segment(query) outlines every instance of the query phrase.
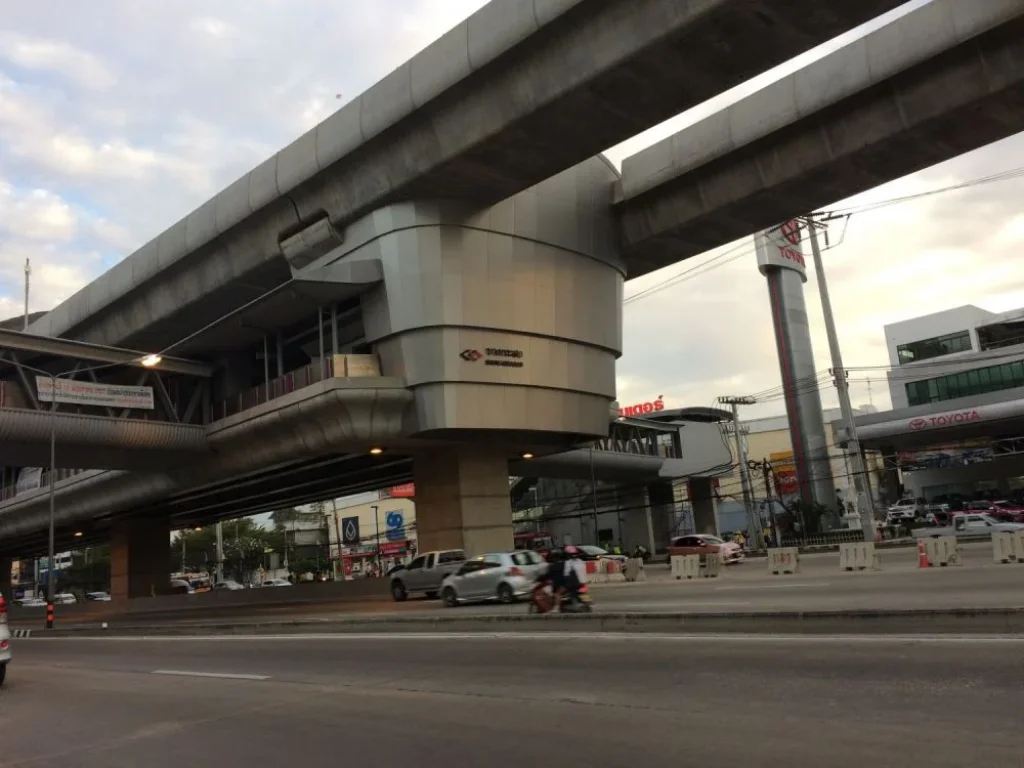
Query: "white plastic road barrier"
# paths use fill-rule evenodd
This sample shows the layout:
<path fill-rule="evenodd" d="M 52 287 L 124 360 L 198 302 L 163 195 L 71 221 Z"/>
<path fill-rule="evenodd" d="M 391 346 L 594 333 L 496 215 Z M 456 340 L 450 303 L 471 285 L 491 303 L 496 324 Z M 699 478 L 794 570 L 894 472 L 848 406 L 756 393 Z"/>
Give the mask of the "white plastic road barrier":
<path fill-rule="evenodd" d="M 942 536 L 926 539 L 926 553 L 931 566 L 961 565 L 960 551 L 956 536 Z"/>
<path fill-rule="evenodd" d="M 675 555 L 670 558 L 670 567 L 672 577 L 678 580 L 699 578 L 700 574 L 700 555 Z"/>
<path fill-rule="evenodd" d="M 624 573 L 626 582 L 646 581 L 646 575 L 642 558 L 629 558 L 626 562 Z"/>
<path fill-rule="evenodd" d="M 606 559 L 602 561 L 604 576 L 605 583 L 615 583 L 625 581 L 622 565 L 616 560 Z"/>
<path fill-rule="evenodd" d="M 994 562 L 1003 564 L 1017 561 L 1017 554 L 1015 551 L 1015 537 L 1013 533 L 1009 532 L 996 532 L 992 534 L 993 556 Z"/>
<path fill-rule="evenodd" d="M 854 542 L 839 544 L 840 568 L 845 571 L 864 570 L 870 569 L 879 571 L 881 567 L 880 555 L 875 549 L 874 543 L 868 542 Z"/>
<path fill-rule="evenodd" d="M 1013 549 L 1017 563 L 1024 563 L 1024 531 L 1019 530 L 1012 533 L 1013 541 Z"/>
<path fill-rule="evenodd" d="M 712 552 L 702 556 L 697 556 L 703 567 L 701 571 L 704 578 L 715 578 L 720 574 L 722 567 L 722 560 L 719 552 Z"/>
<path fill-rule="evenodd" d="M 785 547 L 781 548 L 769 548 L 767 557 L 769 573 L 772 575 L 785 574 L 793 574 L 799 572 L 800 568 L 799 559 L 799 550 L 795 547 Z"/>

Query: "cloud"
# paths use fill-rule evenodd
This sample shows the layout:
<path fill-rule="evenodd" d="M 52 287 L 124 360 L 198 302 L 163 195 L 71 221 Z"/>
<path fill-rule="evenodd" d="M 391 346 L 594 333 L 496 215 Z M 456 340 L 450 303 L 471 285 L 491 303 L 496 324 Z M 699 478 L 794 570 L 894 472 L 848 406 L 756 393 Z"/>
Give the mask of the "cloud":
<path fill-rule="evenodd" d="M 67 79 L 77 85 L 90 90 L 108 88 L 116 82 L 115 76 L 99 56 L 79 49 L 64 41 L 18 34 L 11 32 L 0 32 L 0 57 L 9 63 L 26 70 L 52 73 Z"/>
<path fill-rule="evenodd" d="M 170 4 L 97 0 L 63 4 L 59 15 L 42 3 L 7 3 L 0 40 L 0 309 L 19 313 L 24 257 L 33 260 L 33 309 L 52 306 L 364 90 L 483 4 L 485 0 L 381 0 L 365 3 L 318 0 L 263 0 L 257 12 L 244 0 L 182 0 Z M 1018 208 L 1024 181 L 1016 180 L 970 188 L 852 215 L 841 243 L 826 253 L 829 282 L 846 363 L 859 368 L 886 364 L 882 327 L 885 323 L 970 302 L 1000 310 L 1024 305 L 1024 273 L 1017 265 L 1024 227 Z M 625 307 L 625 354 L 620 362 L 619 397 L 626 403 L 664 394 L 670 405 L 707 405 L 718 395 L 754 393 L 780 385 L 765 285 L 748 242 L 709 270 Z M 1001 171 L 1024 154 L 1024 142 L 1017 137 L 859 197 L 849 205 L 920 192 Z M 778 77 L 784 69 L 744 85 L 608 151 L 615 162 Z M 819 370 L 830 368 L 813 274 L 805 289 Z M 709 261 L 709 253 L 629 284 L 628 295 Z M 859 371 L 854 379 L 874 378 L 870 398 L 885 407 L 884 371 Z M 782 412 L 778 398 L 751 409 L 751 415 Z M 869 399 L 865 381 L 854 380 L 855 402 Z M 814 50 L 787 66 L 791 70 L 822 54 Z M 834 224 L 829 237 L 838 242 L 843 225 Z M 834 404 L 833 390 L 824 388 L 823 400 Z"/>

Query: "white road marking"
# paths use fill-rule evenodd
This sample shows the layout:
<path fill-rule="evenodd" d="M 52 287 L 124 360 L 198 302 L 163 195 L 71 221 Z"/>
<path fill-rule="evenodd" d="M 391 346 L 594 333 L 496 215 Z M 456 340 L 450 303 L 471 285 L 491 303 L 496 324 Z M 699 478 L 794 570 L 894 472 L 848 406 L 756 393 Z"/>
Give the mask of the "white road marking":
<path fill-rule="evenodd" d="M 173 670 L 154 670 L 150 674 L 159 675 L 206 678 L 258 681 L 270 680 L 270 676 L 245 674 L 223 673 L 217 673 L 193 671 Z"/>
<path fill-rule="evenodd" d="M 598 642 L 647 641 L 688 643 L 699 642 L 742 643 L 751 642 L 799 643 L 819 644 L 824 640 L 835 640 L 852 643 L 873 644 L 911 643 L 1024 645 L 1024 635 L 876 635 L 834 634 L 702 633 L 676 634 L 613 632 L 550 632 L 446 633 L 334 633 L 283 635 L 209 635 L 101 637 L 34 637 L 30 642 L 61 642 L 84 643 L 90 642 L 153 643 L 197 642 L 229 643 L 240 642 L 310 642 L 327 641 L 372 642 L 389 641 L 401 642 L 416 641 L 549 641 L 558 639 Z M 235 677 L 260 680 L 266 677 L 162 670 L 152 674 L 190 675 L 205 677 Z"/>
<path fill-rule="evenodd" d="M 684 599 L 670 602 L 642 602 L 642 613 L 649 613 L 648 609 L 657 607 L 662 608 L 676 609 L 671 613 L 677 613 L 684 609 L 697 606 L 713 606 L 718 607 L 741 606 L 749 606 L 755 604 L 750 601 L 719 601 L 715 600 L 693 601 Z M 623 612 L 632 613 L 628 608 Z"/>
<path fill-rule="evenodd" d="M 760 584 L 747 586 L 741 585 L 716 587 L 715 591 L 759 590 L 774 589 L 799 588 L 816 588 L 827 587 L 832 584 L 828 582 L 803 582 L 799 583 Z"/>

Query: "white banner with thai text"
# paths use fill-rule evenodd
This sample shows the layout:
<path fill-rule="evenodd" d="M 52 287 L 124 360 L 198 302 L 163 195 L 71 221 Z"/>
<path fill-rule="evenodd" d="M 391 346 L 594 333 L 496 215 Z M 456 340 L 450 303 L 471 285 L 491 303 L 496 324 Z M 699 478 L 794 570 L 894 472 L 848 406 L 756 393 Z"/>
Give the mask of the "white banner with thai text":
<path fill-rule="evenodd" d="M 154 406 L 153 388 L 144 386 L 110 385 L 62 379 L 57 379 L 56 402 L 66 404 L 118 408 L 153 410 Z M 47 377 L 36 376 L 38 399 L 42 402 L 50 403 L 54 402 L 53 380 Z"/>

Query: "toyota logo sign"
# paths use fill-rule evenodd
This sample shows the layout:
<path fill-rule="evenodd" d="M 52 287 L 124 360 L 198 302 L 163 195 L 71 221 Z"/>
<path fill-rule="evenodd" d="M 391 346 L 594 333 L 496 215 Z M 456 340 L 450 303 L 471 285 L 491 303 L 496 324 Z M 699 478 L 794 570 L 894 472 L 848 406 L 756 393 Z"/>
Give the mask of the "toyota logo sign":
<path fill-rule="evenodd" d="M 919 430 L 923 429 L 928 426 L 927 420 L 922 418 L 917 418 L 910 421 L 908 425 L 911 430 Z"/>

